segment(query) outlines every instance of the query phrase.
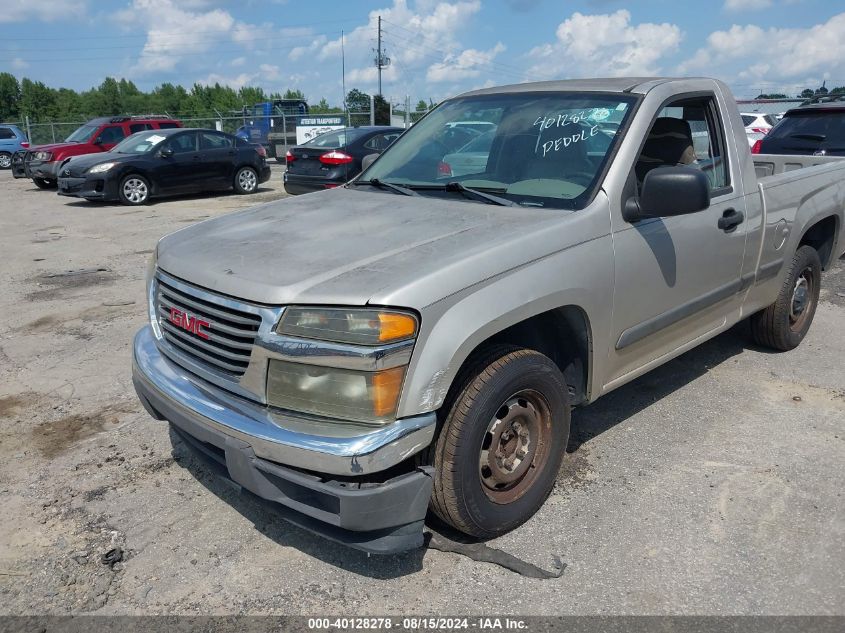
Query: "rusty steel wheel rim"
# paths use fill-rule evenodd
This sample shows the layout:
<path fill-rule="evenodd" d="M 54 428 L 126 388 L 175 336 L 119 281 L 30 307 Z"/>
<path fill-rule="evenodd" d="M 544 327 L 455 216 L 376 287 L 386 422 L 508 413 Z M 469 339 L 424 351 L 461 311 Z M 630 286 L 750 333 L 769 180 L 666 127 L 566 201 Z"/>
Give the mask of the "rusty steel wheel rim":
<path fill-rule="evenodd" d="M 479 474 L 484 492 L 491 501 L 500 504 L 513 503 L 528 491 L 548 460 L 551 437 L 551 419 L 549 406 L 541 394 L 532 390 L 523 390 L 505 400 L 494 415 L 483 437 L 479 459 Z"/>
<path fill-rule="evenodd" d="M 790 305 L 789 317 L 790 323 L 790 329 L 795 332 L 801 331 L 805 324 L 809 314 L 812 312 L 812 304 L 814 300 L 814 285 L 815 285 L 812 267 L 807 267 L 799 274 L 794 285 Z"/>

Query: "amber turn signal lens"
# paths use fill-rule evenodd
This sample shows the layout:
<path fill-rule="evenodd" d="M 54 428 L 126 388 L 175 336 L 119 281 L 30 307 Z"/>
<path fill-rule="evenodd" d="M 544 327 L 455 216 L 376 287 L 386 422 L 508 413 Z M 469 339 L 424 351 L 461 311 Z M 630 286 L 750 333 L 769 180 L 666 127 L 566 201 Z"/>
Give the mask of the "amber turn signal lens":
<path fill-rule="evenodd" d="M 414 336 L 416 332 L 416 319 L 409 315 L 398 313 L 390 313 L 380 312 L 378 316 L 380 328 L 379 331 L 379 341 L 384 342 L 410 338 Z"/>
<path fill-rule="evenodd" d="M 405 368 L 403 367 L 399 367 L 381 371 L 372 375 L 372 396 L 373 412 L 376 418 L 380 418 L 395 413 L 403 381 Z"/>

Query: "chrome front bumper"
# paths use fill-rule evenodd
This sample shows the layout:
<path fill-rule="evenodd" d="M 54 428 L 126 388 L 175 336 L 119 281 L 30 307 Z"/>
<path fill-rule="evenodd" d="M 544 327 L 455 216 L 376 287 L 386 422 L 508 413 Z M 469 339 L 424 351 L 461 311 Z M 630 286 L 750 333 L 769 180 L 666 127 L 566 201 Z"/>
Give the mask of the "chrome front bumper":
<path fill-rule="evenodd" d="M 150 326 L 145 326 L 135 337 L 133 359 L 133 381 L 142 401 L 154 417 L 167 419 L 178 426 L 178 421 L 170 418 L 177 417 L 248 444 L 257 457 L 286 466 L 333 475 L 353 476 L 381 472 L 401 462 L 428 446 L 433 440 L 436 422 L 435 413 L 430 413 L 398 420 L 382 427 L 374 427 L 295 416 L 229 393 L 197 378 L 162 355 Z"/>

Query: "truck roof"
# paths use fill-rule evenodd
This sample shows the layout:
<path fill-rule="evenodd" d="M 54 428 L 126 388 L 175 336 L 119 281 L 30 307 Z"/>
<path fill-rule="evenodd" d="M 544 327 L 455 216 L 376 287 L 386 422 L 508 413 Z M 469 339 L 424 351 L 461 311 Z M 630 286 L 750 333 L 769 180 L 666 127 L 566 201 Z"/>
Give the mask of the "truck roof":
<path fill-rule="evenodd" d="M 644 94 L 657 85 L 673 82 L 687 82 L 691 80 L 706 79 L 702 77 L 618 77 L 615 78 L 575 79 L 523 83 L 479 89 L 465 93 L 459 96 L 514 93 L 525 92 L 543 92 L 547 91 L 562 92 L 623 92 Z"/>

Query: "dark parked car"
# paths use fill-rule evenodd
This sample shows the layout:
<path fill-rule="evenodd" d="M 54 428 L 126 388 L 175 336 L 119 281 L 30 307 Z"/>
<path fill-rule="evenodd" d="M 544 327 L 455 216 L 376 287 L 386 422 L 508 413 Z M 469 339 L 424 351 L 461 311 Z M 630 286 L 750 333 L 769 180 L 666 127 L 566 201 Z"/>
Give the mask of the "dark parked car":
<path fill-rule="evenodd" d="M 763 138 L 757 141 L 752 148 L 752 154 L 790 154 L 832 156 L 845 156 L 845 101 L 832 101 L 802 106 L 787 111 L 782 120 Z"/>
<path fill-rule="evenodd" d="M 368 155 L 380 153 L 390 145 L 404 130 L 398 127 L 376 126 L 366 127 L 350 127 L 322 134 L 302 145 L 291 148 L 286 155 L 287 168 L 283 176 L 285 189 L 289 193 L 295 195 L 340 186 L 361 172 L 363 158 Z"/>
<path fill-rule="evenodd" d="M 130 136 L 108 152 L 75 157 L 66 160 L 59 168 L 58 194 L 95 200 L 118 200 L 124 204 L 139 205 L 156 196 L 233 188 L 239 194 L 255 193 L 259 184 L 271 178 L 265 149 L 226 133 L 204 129 L 170 129 L 141 132 Z"/>

